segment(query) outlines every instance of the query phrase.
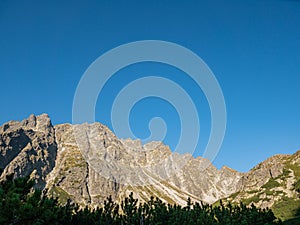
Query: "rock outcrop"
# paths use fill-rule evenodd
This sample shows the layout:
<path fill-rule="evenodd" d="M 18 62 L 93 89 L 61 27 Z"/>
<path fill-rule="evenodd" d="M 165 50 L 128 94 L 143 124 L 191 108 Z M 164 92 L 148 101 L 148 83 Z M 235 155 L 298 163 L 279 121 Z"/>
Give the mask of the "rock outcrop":
<path fill-rule="evenodd" d="M 35 181 L 35 187 L 41 189 L 45 188 L 46 182 L 46 177 L 49 173 L 55 167 L 55 163 L 57 151 L 57 145 L 55 139 L 55 131 L 47 114 L 36 116 L 32 115 L 27 119 L 20 122 L 16 121 L 11 121 L 0 127 L 0 170 L 2 171 L 0 179 L 4 179 L 8 175 L 13 175 L 14 177 L 25 176 L 31 176 Z"/>

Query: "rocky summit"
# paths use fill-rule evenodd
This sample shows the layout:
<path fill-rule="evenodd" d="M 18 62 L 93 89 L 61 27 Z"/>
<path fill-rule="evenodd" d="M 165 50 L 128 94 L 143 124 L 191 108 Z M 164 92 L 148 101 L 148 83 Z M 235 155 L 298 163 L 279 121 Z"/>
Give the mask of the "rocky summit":
<path fill-rule="evenodd" d="M 185 204 L 188 197 L 193 201 L 201 201 L 212 204 L 219 200 L 237 202 L 242 201 L 248 204 L 252 203 L 261 207 L 272 207 L 288 199 L 299 202 L 300 156 L 300 150 L 292 155 L 276 155 L 259 164 L 245 174 L 224 166 L 219 170 L 205 158 L 199 157 L 195 158 L 189 154 L 172 153 L 169 147 L 160 142 L 153 142 L 142 145 L 139 140 L 123 139 L 119 140 L 107 127 L 100 123 L 75 125 L 63 124 L 53 126 L 48 115 L 44 114 L 37 116 L 33 115 L 22 121 L 11 121 L 4 124 L 0 127 L 0 179 L 4 179 L 9 175 L 16 177 L 29 176 L 35 179 L 35 187 L 42 190 L 49 196 L 58 197 L 61 203 L 65 203 L 68 199 L 83 206 L 95 207 L 103 203 L 109 195 L 117 202 L 121 200 L 131 192 L 141 201 L 149 200 L 151 196 L 158 197 L 162 200 L 169 203 Z"/>

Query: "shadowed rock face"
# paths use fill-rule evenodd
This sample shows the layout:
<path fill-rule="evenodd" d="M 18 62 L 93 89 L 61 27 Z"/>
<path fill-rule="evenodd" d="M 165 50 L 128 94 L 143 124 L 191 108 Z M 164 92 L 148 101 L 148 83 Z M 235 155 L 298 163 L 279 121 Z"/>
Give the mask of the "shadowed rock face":
<path fill-rule="evenodd" d="M 37 117 L 33 115 L 21 122 L 11 121 L 0 127 L 0 159 L 1 179 L 5 179 L 6 175 L 12 174 L 16 177 L 29 175 L 35 178 L 37 188 L 45 189 L 50 196 L 58 197 L 62 203 L 69 199 L 83 206 L 87 205 L 94 207 L 102 203 L 110 194 L 114 200 L 119 201 L 131 192 L 142 201 L 147 200 L 152 196 L 156 196 L 169 203 L 185 204 L 188 197 L 195 201 L 202 201 L 212 203 L 236 193 L 251 189 L 253 185 L 259 188 L 268 182 L 271 177 L 277 177 L 283 172 L 285 165 L 279 156 L 269 159 L 257 166 L 247 173 L 241 173 L 224 166 L 218 171 L 208 160 L 200 157 L 194 158 L 188 154 L 180 155 L 176 153 L 172 153 L 169 147 L 160 142 L 151 142 L 143 146 L 139 140 L 123 139 L 119 140 L 107 127 L 99 123 L 75 125 L 65 124 L 57 125 L 53 127 L 48 116 L 44 114 Z"/>
<path fill-rule="evenodd" d="M 55 141 L 55 131 L 52 125 L 49 117 L 45 114 L 44 114 L 37 117 L 32 115 L 27 119 L 20 122 L 14 121 L 9 122 L 0 127 L 0 168 L 2 172 L 1 179 L 8 175 L 13 174 L 14 177 L 25 176 L 30 176 L 36 180 L 35 187 L 41 189 L 45 188 L 47 174 L 54 168 L 57 151 L 57 145 Z"/>

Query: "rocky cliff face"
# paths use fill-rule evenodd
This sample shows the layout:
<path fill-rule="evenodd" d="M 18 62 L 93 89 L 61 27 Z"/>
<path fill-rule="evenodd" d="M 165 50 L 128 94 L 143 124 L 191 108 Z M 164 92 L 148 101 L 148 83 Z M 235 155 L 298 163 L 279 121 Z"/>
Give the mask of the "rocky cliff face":
<path fill-rule="evenodd" d="M 73 126 L 69 124 L 55 125 L 56 140 L 58 148 L 55 168 L 53 170 L 49 175 L 47 181 L 47 187 L 49 194 L 60 198 L 63 203 L 69 198 L 81 205 L 88 205 L 95 206 L 102 203 L 106 198 L 111 195 L 115 201 L 116 200 L 121 189 L 121 185 L 112 179 L 108 179 L 95 171 L 86 160 L 83 153 L 79 148 L 73 134 Z M 118 140 L 109 141 L 111 133 L 106 127 L 98 123 L 97 124 L 91 125 L 85 124 L 81 126 L 82 131 L 96 129 L 100 129 L 99 135 L 104 135 L 101 143 L 99 144 L 103 150 L 99 152 L 105 159 L 109 160 L 106 152 L 104 146 L 115 146 L 114 150 L 117 158 L 117 153 L 121 150 L 118 144 Z M 91 149 L 87 148 L 86 150 L 87 152 Z M 104 140 L 107 142 L 104 145 Z"/>
<path fill-rule="evenodd" d="M 38 188 L 43 189 L 47 182 L 46 177 L 55 166 L 57 150 L 57 145 L 55 139 L 55 131 L 48 116 L 46 114 L 36 117 L 33 115 L 21 122 L 15 121 L 11 121 L 0 127 L 0 171 L 2 171 L 0 179 L 2 179 L 11 174 L 15 177 L 24 176 L 30 176 L 35 179 L 36 184 L 34 185 Z"/>
<path fill-rule="evenodd" d="M 33 115 L 21 122 L 11 121 L 0 127 L 0 165 L 1 179 L 5 179 L 7 175 L 11 174 L 16 177 L 29 175 L 35 178 L 37 188 L 44 189 L 48 195 L 58 197 L 63 204 L 69 199 L 83 206 L 87 205 L 94 207 L 101 204 L 110 194 L 114 200 L 119 201 L 131 192 L 142 201 L 147 200 L 152 196 L 156 196 L 165 201 L 171 203 L 185 204 L 188 197 L 195 201 L 203 201 L 209 203 L 213 203 L 220 199 L 230 199 L 234 201 L 252 198 L 252 195 L 260 193 L 261 201 L 254 202 L 263 207 L 275 204 L 278 199 L 268 200 L 270 196 L 263 196 L 266 190 L 283 193 L 292 198 L 296 196 L 295 186 L 299 173 L 299 152 L 292 156 L 275 156 L 258 165 L 247 173 L 241 173 L 226 167 L 217 170 L 208 160 L 200 157 L 194 159 L 190 154 L 181 155 L 171 152 L 169 147 L 160 142 L 152 142 L 142 146 L 139 140 L 124 139 L 120 140 L 105 126 L 99 123 L 75 125 L 65 124 L 53 126 L 48 116 L 44 114 L 37 117 Z M 268 189 L 268 185 L 275 181 L 280 185 Z"/>

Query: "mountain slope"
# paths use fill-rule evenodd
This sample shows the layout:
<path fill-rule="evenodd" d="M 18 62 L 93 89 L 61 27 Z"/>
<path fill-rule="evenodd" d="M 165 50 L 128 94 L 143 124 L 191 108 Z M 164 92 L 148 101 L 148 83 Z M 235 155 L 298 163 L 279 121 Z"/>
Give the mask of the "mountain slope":
<path fill-rule="evenodd" d="M 222 200 L 226 202 L 243 202 L 246 204 L 253 204 L 259 207 L 264 208 L 268 207 L 273 209 L 274 213 L 283 220 L 299 217 L 300 222 L 300 151 L 299 151 L 292 155 L 276 155 L 257 165 L 246 174 L 241 181 L 242 183 L 242 189 L 234 194 Z"/>

